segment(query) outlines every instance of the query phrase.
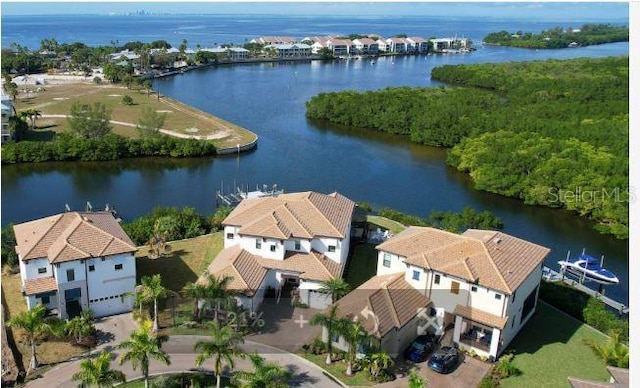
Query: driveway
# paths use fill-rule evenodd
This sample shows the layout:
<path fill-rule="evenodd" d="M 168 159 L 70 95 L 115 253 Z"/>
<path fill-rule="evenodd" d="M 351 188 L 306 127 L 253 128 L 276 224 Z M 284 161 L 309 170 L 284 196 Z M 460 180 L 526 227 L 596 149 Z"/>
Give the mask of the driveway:
<path fill-rule="evenodd" d="M 293 374 L 290 386 L 303 387 L 335 387 L 339 385 L 325 375 L 323 370 L 314 364 L 302 358 L 283 350 L 253 341 L 252 339 L 268 339 L 271 334 L 265 333 L 245 338 L 245 343 L 240 347 L 247 352 L 257 352 L 269 362 L 273 362 L 286 368 Z M 150 373 L 155 374 L 188 371 L 195 369 L 195 359 L 196 355 L 193 350 L 194 344 L 200 340 L 208 340 L 207 336 L 188 336 L 174 335 L 169 340 L 162 348 L 169 353 L 172 364 L 168 366 L 152 360 L 150 364 Z M 91 354 L 95 354 L 105 348 L 117 357 L 120 353 L 115 350 L 115 345 L 128 338 L 131 331 L 135 330 L 137 326 L 129 313 L 101 319 L 95 325 L 100 332 L 99 345 Z M 77 359 L 61 364 L 46 372 L 43 377 L 28 383 L 26 387 L 39 388 L 51 388 L 55 387 L 70 388 L 79 386 L 71 380 L 71 376 L 78 371 L 81 360 Z M 297 317 L 293 314 L 297 310 L 308 310 L 290 308 L 291 320 L 286 319 L 271 321 L 272 326 L 264 325 L 267 331 L 288 327 L 291 330 Z M 129 380 L 142 376 L 140 370 L 134 372 L 129 362 L 121 366 L 116 361 L 112 361 L 112 367 L 123 371 Z M 280 330 L 270 342 L 281 340 L 287 346 L 299 345 L 304 337 L 300 335 L 304 330 L 296 335 L 292 335 L 290 341 L 285 341 L 286 333 L 278 334 Z M 235 370 L 251 370 L 252 366 L 249 360 L 237 360 Z M 207 361 L 201 369 L 212 371 L 212 361 Z M 306 316 L 303 312 L 302 321 L 306 320 Z M 311 314 L 316 311 L 310 310 L 305 312 Z M 308 330 L 310 325 L 306 324 Z"/>

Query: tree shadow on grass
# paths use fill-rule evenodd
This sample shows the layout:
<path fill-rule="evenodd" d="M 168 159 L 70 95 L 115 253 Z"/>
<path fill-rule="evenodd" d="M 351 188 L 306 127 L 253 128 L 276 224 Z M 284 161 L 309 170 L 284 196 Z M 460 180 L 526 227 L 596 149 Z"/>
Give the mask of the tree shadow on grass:
<path fill-rule="evenodd" d="M 157 274 L 161 275 L 163 285 L 167 288 L 174 291 L 180 291 L 188 282 L 194 282 L 198 279 L 199 275 L 192 271 L 182 259 L 182 256 L 188 253 L 184 250 L 181 249 L 168 252 L 163 256 L 158 258 L 152 259 L 148 257 L 138 257 L 136 261 L 137 275 L 137 282 L 140 283 L 143 276 L 151 276 Z"/>

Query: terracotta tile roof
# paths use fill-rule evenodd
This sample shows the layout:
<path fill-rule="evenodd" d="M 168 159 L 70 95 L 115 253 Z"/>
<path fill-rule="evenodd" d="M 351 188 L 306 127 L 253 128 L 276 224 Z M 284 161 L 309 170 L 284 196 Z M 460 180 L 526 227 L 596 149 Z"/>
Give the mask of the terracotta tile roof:
<path fill-rule="evenodd" d="M 42 278 L 29 279 L 24 281 L 24 290 L 26 295 L 33 295 L 53 291 L 57 291 L 57 285 L 55 277 L 44 277 Z"/>
<path fill-rule="evenodd" d="M 505 326 L 509 318 L 507 317 L 501 317 L 481 310 L 457 304 L 454 310 L 454 314 L 479 323 L 502 330 Z"/>
<path fill-rule="evenodd" d="M 240 226 L 238 234 L 269 238 L 286 239 L 298 237 L 308 239 L 318 236 L 338 238 L 345 238 L 350 225 L 355 203 L 338 193 L 328 195 L 312 192 L 282 194 L 276 197 L 267 197 L 248 199 L 243 200 L 229 215 L 224 221 L 224 225 Z"/>
<path fill-rule="evenodd" d="M 461 278 L 509 294 L 516 290 L 528 275 L 539 266 L 549 252 L 548 248 L 496 231 L 470 230 L 460 235 L 432 228 L 418 227 L 410 227 L 378 246 L 378 250 L 389 252 L 404 257 L 406 262 L 426 269 L 430 269 Z"/>
<path fill-rule="evenodd" d="M 208 273 L 217 276 L 229 276 L 233 278 L 229 286 L 230 289 L 245 293 L 251 295 L 258 289 L 264 278 L 268 270 L 260 265 L 258 256 L 253 255 L 237 245 L 227 248 L 220 252 L 216 258 L 211 263 L 208 268 Z M 199 279 L 200 284 L 204 282 L 205 275 Z"/>
<path fill-rule="evenodd" d="M 83 213 L 77 212 L 69 212 L 20 224 L 14 226 L 17 244 L 16 249 L 22 260 L 27 260 L 39 258 L 48 258 L 50 263 L 55 263 L 130 252 L 135 252 L 136 247 L 118 223 L 110 212 Z"/>
<path fill-rule="evenodd" d="M 354 42 L 357 41 L 362 44 L 365 45 L 377 44 L 377 42 L 370 38 L 360 38 L 355 40 L 354 41 Z"/>
<path fill-rule="evenodd" d="M 431 303 L 428 298 L 415 289 L 404 280 L 404 273 L 396 273 L 394 274 L 375 276 L 336 302 L 338 309 L 338 315 L 342 317 L 356 318 L 370 334 L 381 338 L 395 328 L 399 329 L 408 323 L 421 309 L 425 308 Z"/>
<path fill-rule="evenodd" d="M 415 43 L 423 43 L 427 42 L 427 40 L 421 37 L 413 36 L 415 37 L 411 37 L 407 38 L 409 39 Z"/>
<path fill-rule="evenodd" d="M 308 253 L 288 252 L 283 260 L 269 259 L 254 255 L 243 249 L 237 245 L 222 250 L 208 267 L 208 273 L 218 276 L 229 276 L 233 278 L 229 288 L 250 294 L 254 293 L 259 287 L 268 271 L 274 269 L 297 273 L 301 279 L 310 280 L 321 282 L 341 276 L 343 268 L 340 264 L 315 251 Z M 199 278 L 199 282 L 204 282 L 205 276 Z"/>

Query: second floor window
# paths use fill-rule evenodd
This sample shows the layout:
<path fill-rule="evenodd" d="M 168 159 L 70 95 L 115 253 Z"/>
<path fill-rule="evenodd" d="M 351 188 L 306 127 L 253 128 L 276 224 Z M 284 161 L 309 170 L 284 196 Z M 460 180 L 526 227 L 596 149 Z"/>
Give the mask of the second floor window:
<path fill-rule="evenodd" d="M 89 265 L 88 268 L 89 271 L 91 272 L 95 271 L 95 265 Z"/>
<path fill-rule="evenodd" d="M 227 233 L 227 239 L 234 239 L 234 234 L 232 233 Z"/>
<path fill-rule="evenodd" d="M 122 270 L 123 268 L 123 264 L 115 264 L 115 268 L 116 272 L 118 270 Z"/>
<path fill-rule="evenodd" d="M 272 252 L 276 252 L 276 245 L 271 245 L 270 247 L 270 251 Z"/>
<path fill-rule="evenodd" d="M 74 269 L 68 269 L 66 272 L 68 282 L 76 280 L 75 279 L 75 273 Z"/>
<path fill-rule="evenodd" d="M 389 254 L 385 253 L 383 257 L 383 266 L 389 268 L 391 263 L 391 256 Z"/>
<path fill-rule="evenodd" d="M 299 240 L 295 240 L 294 245 L 294 249 L 297 251 L 301 250 L 301 241 Z"/>
<path fill-rule="evenodd" d="M 336 250 L 336 246 L 332 245 L 329 245 L 328 248 L 328 252 L 335 252 Z"/>
<path fill-rule="evenodd" d="M 262 242 L 261 239 L 256 239 L 255 245 L 256 247 L 256 249 L 261 249 Z"/>
<path fill-rule="evenodd" d="M 47 273 L 47 271 L 46 267 L 41 267 L 43 268 L 38 268 L 38 274 L 43 274 Z"/>
<path fill-rule="evenodd" d="M 434 278 L 434 284 L 440 284 L 440 275 L 436 274 Z"/>
<path fill-rule="evenodd" d="M 414 270 L 413 272 L 412 279 L 415 280 L 420 280 L 420 271 Z"/>

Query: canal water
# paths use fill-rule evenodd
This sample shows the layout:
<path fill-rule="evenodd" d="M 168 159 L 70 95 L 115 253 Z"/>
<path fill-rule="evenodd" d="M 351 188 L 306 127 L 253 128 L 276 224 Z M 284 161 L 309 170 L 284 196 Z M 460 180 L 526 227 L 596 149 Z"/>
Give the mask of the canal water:
<path fill-rule="evenodd" d="M 154 81 L 154 88 L 164 94 L 249 129 L 259 134 L 259 146 L 254 152 L 237 156 L 180 160 L 149 159 L 96 163 L 51 163 L 2 167 L 2 225 L 30 220 L 63 211 L 65 204 L 76 210 L 84 209 L 87 200 L 97 209 L 108 203 L 116 207 L 126 220 L 148 213 L 155 206 L 192 206 L 204 213 L 214 213 L 216 189 L 276 184 L 287 192 L 313 190 L 326 193 L 337 191 L 354 200 L 368 202 L 376 209 L 387 207 L 425 217 L 433 210 L 458 211 L 469 205 L 478 210 L 488 210 L 500 217 L 506 226 L 506 232 L 552 249 L 546 264 L 558 270 L 557 260 L 563 259 L 570 249 L 574 254 L 583 249 L 598 257 L 605 254 L 605 265 L 617 274 L 621 283 L 607 288 L 607 295 L 628 304 L 629 276 L 629 243 L 595 232 L 590 223 L 566 211 L 528 206 L 516 200 L 474 190 L 472 181 L 467 176 L 445 166 L 446 150 L 412 144 L 401 138 L 310 121 L 305 116 L 304 103 L 317 93 L 341 90 L 372 90 L 395 86 L 439 86 L 429 78 L 434 66 L 453 64 L 628 55 L 629 43 L 617 43 L 591 47 L 548 51 L 526 50 L 485 46 L 470 54 L 416 56 L 378 59 L 374 64 L 364 60 L 300 63 L 270 63 L 209 68 Z"/>

